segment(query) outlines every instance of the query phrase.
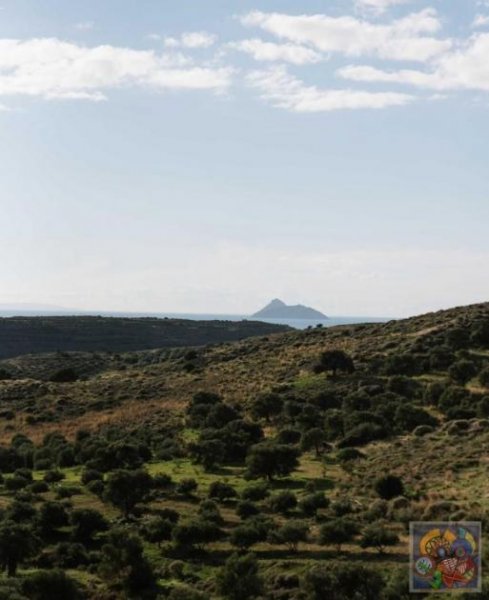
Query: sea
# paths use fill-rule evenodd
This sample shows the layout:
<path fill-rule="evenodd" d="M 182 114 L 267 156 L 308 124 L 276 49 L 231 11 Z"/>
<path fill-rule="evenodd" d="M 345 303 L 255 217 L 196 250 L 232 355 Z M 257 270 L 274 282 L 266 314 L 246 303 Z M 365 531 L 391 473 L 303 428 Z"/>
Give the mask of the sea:
<path fill-rule="evenodd" d="M 73 311 L 0 310 L 0 317 L 32 316 L 93 316 L 116 317 L 139 318 L 172 318 L 179 319 L 200 320 L 241 321 L 246 320 L 250 321 L 257 320 L 268 323 L 287 325 L 296 329 L 306 329 L 309 327 L 330 327 L 340 325 L 368 323 L 383 323 L 394 319 L 383 317 L 345 316 L 332 316 L 327 319 L 259 319 L 255 319 L 248 315 L 212 314 L 177 313 L 142 312 L 119 312 L 95 311 L 91 312 Z"/>

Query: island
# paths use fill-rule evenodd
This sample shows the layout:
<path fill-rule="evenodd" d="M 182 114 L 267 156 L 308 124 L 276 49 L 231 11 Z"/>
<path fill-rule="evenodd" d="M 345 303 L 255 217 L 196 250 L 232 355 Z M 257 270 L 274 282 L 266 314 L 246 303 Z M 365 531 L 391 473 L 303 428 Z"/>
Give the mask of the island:
<path fill-rule="evenodd" d="M 300 304 L 296 305 L 288 305 L 279 299 L 274 299 L 262 309 L 252 315 L 252 318 L 283 319 L 306 319 L 308 320 L 315 319 L 325 320 L 329 318 L 319 311 L 309 307 Z"/>

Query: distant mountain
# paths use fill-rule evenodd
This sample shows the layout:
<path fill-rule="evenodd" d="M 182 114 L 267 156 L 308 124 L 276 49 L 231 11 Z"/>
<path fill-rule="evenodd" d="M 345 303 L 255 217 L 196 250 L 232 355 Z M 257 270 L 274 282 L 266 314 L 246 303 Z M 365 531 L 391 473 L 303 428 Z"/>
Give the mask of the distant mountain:
<path fill-rule="evenodd" d="M 328 318 L 326 315 L 312 308 L 302 305 L 286 305 L 281 299 L 274 299 L 269 304 L 259 311 L 252 315 L 253 318 L 287 319 L 318 319 L 323 320 Z"/>

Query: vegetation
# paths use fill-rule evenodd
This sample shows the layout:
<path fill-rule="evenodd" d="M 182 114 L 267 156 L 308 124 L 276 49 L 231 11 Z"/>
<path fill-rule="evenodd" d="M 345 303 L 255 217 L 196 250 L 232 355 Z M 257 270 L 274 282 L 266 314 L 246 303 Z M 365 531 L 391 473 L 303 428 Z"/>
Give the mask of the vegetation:
<path fill-rule="evenodd" d="M 58 598 L 208 600 L 221 599 L 308 600 L 319 598 L 370 600 L 409 599 L 407 580 L 401 576 L 407 559 L 409 520 L 467 518 L 489 524 L 486 451 L 489 441 L 489 305 L 478 305 L 397 322 L 295 331 L 202 348 L 183 348 L 108 355 L 78 354 L 61 354 L 5 360 L 0 385 L 0 544 L 0 598 Z M 78 377 L 58 376 L 73 368 Z"/>

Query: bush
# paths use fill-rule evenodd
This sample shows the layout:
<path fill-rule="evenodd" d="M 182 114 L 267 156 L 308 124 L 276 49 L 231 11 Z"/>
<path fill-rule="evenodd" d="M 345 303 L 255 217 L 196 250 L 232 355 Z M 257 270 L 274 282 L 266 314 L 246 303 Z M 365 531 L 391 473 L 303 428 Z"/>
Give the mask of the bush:
<path fill-rule="evenodd" d="M 29 491 L 30 491 L 35 494 L 39 494 L 44 493 L 49 491 L 49 487 L 47 483 L 44 481 L 34 481 L 29 487 Z"/>
<path fill-rule="evenodd" d="M 401 404 L 396 410 L 394 418 L 396 426 L 402 431 L 410 432 L 419 426 L 427 426 L 434 427 L 438 425 L 437 419 L 424 410 L 413 406 L 409 404 Z"/>
<path fill-rule="evenodd" d="M 224 482 L 215 481 L 210 484 L 208 498 L 215 498 L 221 501 L 228 500 L 237 497 L 237 493 L 235 489 L 230 485 Z"/>
<path fill-rule="evenodd" d="M 362 446 L 367 444 L 372 441 L 384 439 L 389 435 L 382 426 L 371 423 L 365 423 L 355 427 L 347 433 L 345 437 L 338 443 L 338 447 L 341 448 L 356 446 Z"/>
<path fill-rule="evenodd" d="M 219 593 L 225 598 L 229 600 L 247 600 L 255 598 L 261 594 L 263 589 L 262 581 L 259 575 L 258 564 L 253 555 L 240 556 L 235 554 L 228 558 L 224 566 L 219 573 L 217 579 L 217 585 Z"/>
<path fill-rule="evenodd" d="M 338 518 L 322 525 L 319 536 L 319 542 L 323 545 L 332 545 L 336 546 L 338 552 L 341 552 L 341 548 L 343 544 L 351 542 L 354 538 L 358 531 L 357 525 L 352 521 L 346 518 Z"/>
<path fill-rule="evenodd" d="M 381 523 L 369 525 L 365 530 L 360 541 L 360 546 L 363 548 L 368 548 L 373 547 L 377 549 L 380 554 L 384 553 L 385 547 L 396 545 L 399 541 L 397 534 L 385 528 L 385 526 Z"/>
<path fill-rule="evenodd" d="M 249 485 L 242 490 L 241 497 L 243 500 L 258 501 L 263 500 L 269 496 L 269 488 L 267 482 L 260 482 L 255 484 Z"/>
<path fill-rule="evenodd" d="M 290 428 L 284 428 L 279 430 L 276 436 L 276 442 L 279 444 L 291 445 L 295 445 L 299 443 L 301 438 L 301 432 L 296 429 Z"/>
<path fill-rule="evenodd" d="M 303 497 L 299 503 L 299 507 L 302 512 L 307 516 L 311 517 L 315 516 L 318 510 L 322 508 L 327 508 L 330 503 L 329 499 L 325 496 L 323 492 L 316 492 Z"/>
<path fill-rule="evenodd" d="M 223 523 L 223 519 L 218 506 L 213 500 L 205 500 L 200 503 L 198 513 L 200 519 L 214 523 L 217 525 L 221 525 Z"/>
<path fill-rule="evenodd" d="M 473 362 L 469 360 L 464 359 L 456 362 L 449 368 L 448 373 L 452 380 L 459 384 L 464 385 L 474 377 L 477 373 L 477 367 Z"/>
<path fill-rule="evenodd" d="M 156 543 L 160 548 L 162 541 L 168 541 L 172 539 L 172 534 L 175 524 L 168 520 L 160 517 L 156 517 L 148 521 L 142 528 L 142 533 L 145 539 L 152 543 Z"/>
<path fill-rule="evenodd" d="M 112 504 L 121 510 L 126 517 L 132 512 L 137 504 L 146 500 L 152 488 L 152 478 L 146 471 L 142 470 L 131 471 L 119 469 L 110 474 L 105 487 L 104 498 Z"/>
<path fill-rule="evenodd" d="M 14 476 L 5 479 L 4 483 L 5 487 L 8 491 L 15 491 L 23 489 L 29 485 L 30 481 L 24 477 L 18 476 Z"/>
<path fill-rule="evenodd" d="M 347 462 L 358 459 L 365 458 L 365 455 L 360 451 L 355 448 L 346 447 L 339 450 L 336 455 L 339 462 Z"/>
<path fill-rule="evenodd" d="M 486 367 L 479 373 L 478 378 L 481 385 L 486 388 L 489 388 L 489 366 L 487 367 Z"/>
<path fill-rule="evenodd" d="M 197 490 L 198 486 L 197 481 L 193 478 L 184 478 L 177 484 L 176 489 L 176 493 L 186 496 L 191 496 Z"/>
<path fill-rule="evenodd" d="M 46 472 L 43 478 L 44 481 L 48 483 L 53 483 L 61 481 L 65 478 L 65 474 L 63 472 L 56 470 L 51 470 Z"/>
<path fill-rule="evenodd" d="M 59 567 L 65 569 L 75 569 L 80 566 L 84 566 L 89 564 L 89 558 L 85 548 L 81 543 L 74 543 L 62 542 L 57 545 L 53 554 L 53 561 L 56 567 Z"/>
<path fill-rule="evenodd" d="M 371 569 L 357 564 L 345 562 L 347 563 L 331 563 L 315 566 L 307 572 L 301 584 L 302 589 L 305 593 L 307 600 L 349 600 L 380 600 L 384 584 L 383 578 L 377 569 Z"/>
<path fill-rule="evenodd" d="M 179 585 L 173 588 L 169 595 L 167 600 L 210 600 L 210 596 L 193 588 L 186 586 Z"/>
<path fill-rule="evenodd" d="M 54 373 L 49 377 L 49 381 L 54 382 L 63 383 L 76 382 L 79 378 L 78 374 L 71 368 L 66 368 L 58 371 Z"/>
<path fill-rule="evenodd" d="M 297 552 L 298 546 L 300 542 L 306 542 L 308 537 L 309 526 L 305 521 L 292 520 L 285 522 L 277 531 L 272 531 L 269 537 L 269 542 L 276 544 L 285 544 L 291 552 Z"/>
<path fill-rule="evenodd" d="M 100 471 L 93 469 L 85 469 L 82 473 L 81 478 L 81 482 L 85 485 L 93 481 L 99 481 L 97 480 L 103 481 L 103 475 Z"/>
<path fill-rule="evenodd" d="M 392 475 L 388 475 L 375 480 L 374 488 L 377 493 L 382 499 L 389 500 L 398 496 L 402 496 L 404 493 L 404 486 L 402 481 L 399 477 Z"/>
<path fill-rule="evenodd" d="M 330 350 L 322 353 L 317 364 L 315 365 L 313 370 L 317 374 L 330 371 L 335 378 L 338 371 L 349 373 L 353 373 L 355 369 L 353 361 L 350 356 L 341 350 Z"/>
<path fill-rule="evenodd" d="M 285 514 L 292 510 L 296 507 L 298 503 L 297 498 L 293 492 L 289 491 L 283 491 L 270 497 L 269 502 L 270 507 L 273 512 Z"/>
<path fill-rule="evenodd" d="M 244 523 L 246 524 L 239 525 L 232 530 L 229 540 L 232 545 L 242 550 L 247 550 L 257 543 L 263 541 L 263 537 L 259 529 L 255 528 L 251 523 Z"/>
<path fill-rule="evenodd" d="M 54 598 L 66 600 L 77 600 L 83 598 L 77 584 L 61 570 L 54 570 L 52 571 L 40 571 L 26 578 L 22 585 L 24 593 L 30 598 L 34 600 L 53 600 Z"/>
<path fill-rule="evenodd" d="M 94 480 L 90 482 L 86 486 L 88 490 L 89 491 L 100 498 L 103 495 L 105 488 L 104 482 L 100 480 Z"/>
<path fill-rule="evenodd" d="M 298 465 L 298 452 L 296 448 L 287 445 L 277 444 L 273 442 L 262 442 L 251 447 L 246 459 L 247 471 L 247 475 L 252 478 L 264 477 L 271 481 L 275 476 L 285 476 L 291 473 Z"/>
<path fill-rule="evenodd" d="M 260 513 L 260 509 L 254 503 L 245 500 L 238 503 L 236 510 L 236 514 L 243 520 L 245 520 Z"/>
<path fill-rule="evenodd" d="M 71 514 L 70 519 L 72 527 L 73 527 L 72 534 L 74 540 L 79 541 L 85 544 L 89 544 L 93 540 L 93 536 L 97 533 L 108 530 L 108 524 L 104 516 L 96 510 L 92 509 L 85 509 L 81 508 L 74 510 Z"/>

